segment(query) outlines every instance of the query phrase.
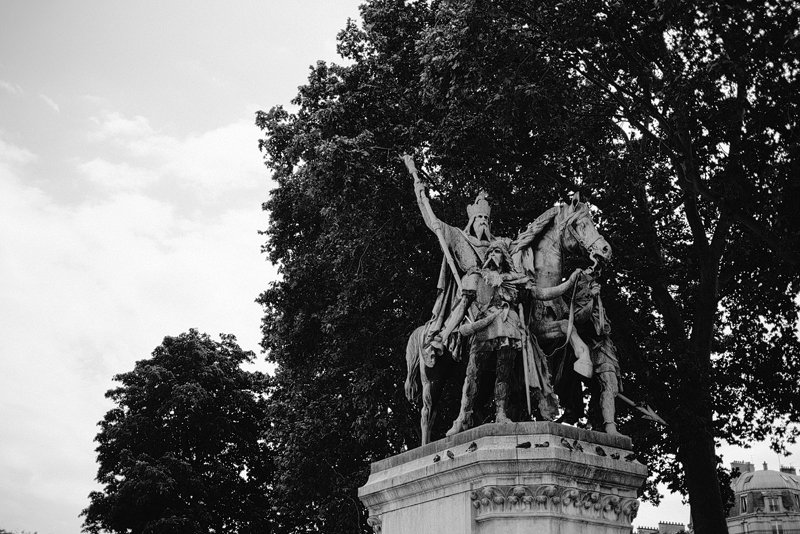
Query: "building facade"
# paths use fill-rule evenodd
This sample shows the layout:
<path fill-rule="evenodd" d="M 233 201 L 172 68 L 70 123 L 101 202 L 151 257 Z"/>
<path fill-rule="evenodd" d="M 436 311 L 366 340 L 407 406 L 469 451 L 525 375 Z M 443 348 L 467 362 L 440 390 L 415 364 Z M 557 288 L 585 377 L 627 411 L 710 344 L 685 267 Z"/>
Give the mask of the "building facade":
<path fill-rule="evenodd" d="M 800 534 L 800 478 L 793 467 L 781 467 L 779 471 L 769 470 L 765 462 L 762 470 L 756 471 L 752 463 L 734 462 L 731 468 L 739 468 L 740 474 L 732 484 L 735 497 L 734 504 L 729 513 L 727 521 L 729 534 Z"/>
<path fill-rule="evenodd" d="M 690 532 L 685 525 L 681 523 L 669 522 L 658 522 L 658 528 L 650 527 L 640 527 L 636 530 L 636 534 L 677 534 L 686 532 Z"/>

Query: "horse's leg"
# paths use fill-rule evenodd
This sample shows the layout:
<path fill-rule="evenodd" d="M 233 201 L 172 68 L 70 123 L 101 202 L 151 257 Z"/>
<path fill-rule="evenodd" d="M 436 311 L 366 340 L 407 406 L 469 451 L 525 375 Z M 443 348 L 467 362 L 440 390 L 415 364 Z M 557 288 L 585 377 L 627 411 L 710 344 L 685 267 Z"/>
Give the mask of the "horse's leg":
<path fill-rule="evenodd" d="M 422 360 L 422 343 L 425 327 L 421 326 L 416 328 L 409 338 L 406 348 L 406 352 L 407 374 L 404 386 L 406 397 L 409 401 L 413 403 L 417 401 L 420 386 L 417 382 L 418 375 L 421 377 L 419 367 L 425 363 Z"/>
<path fill-rule="evenodd" d="M 433 422 L 432 414 L 433 404 L 433 400 L 431 392 L 432 385 L 427 375 L 425 363 L 421 361 L 420 366 L 420 375 L 422 386 L 422 404 L 420 426 L 421 424 L 421 434 L 422 446 L 430 442 L 431 429 Z"/>
<path fill-rule="evenodd" d="M 479 360 L 481 353 L 477 351 L 474 343 L 470 345 L 469 359 L 462 389 L 462 393 L 461 404 L 459 414 L 452 426 L 445 435 L 449 436 L 453 435 L 469 428 L 472 423 L 472 413 L 475 394 L 477 393 Z"/>
<path fill-rule="evenodd" d="M 436 419 L 438 412 L 439 401 L 441 397 L 441 394 L 445 380 L 443 378 L 441 374 L 436 378 L 430 380 L 430 388 L 429 386 L 430 395 L 429 430 L 428 440 L 430 443 L 430 433 Z"/>
<path fill-rule="evenodd" d="M 615 399 L 618 392 L 619 394 L 619 386 L 616 373 L 609 371 L 598 373 L 598 380 L 600 383 L 600 408 L 603 419 L 604 429 L 606 433 L 616 435 L 620 434 L 616 428 L 615 419 Z"/>

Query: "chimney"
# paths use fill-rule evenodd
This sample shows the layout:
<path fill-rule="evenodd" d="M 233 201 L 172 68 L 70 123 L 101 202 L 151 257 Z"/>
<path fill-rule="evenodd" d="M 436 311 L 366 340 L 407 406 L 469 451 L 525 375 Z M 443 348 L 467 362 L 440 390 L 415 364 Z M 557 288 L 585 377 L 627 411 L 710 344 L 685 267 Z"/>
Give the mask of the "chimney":
<path fill-rule="evenodd" d="M 792 466 L 780 466 L 780 472 L 783 473 L 793 475 L 797 475 L 796 469 Z"/>
<path fill-rule="evenodd" d="M 754 466 L 751 462 L 737 461 L 733 461 L 731 464 L 731 471 L 738 469 L 740 476 L 746 473 L 750 473 L 754 471 Z"/>
<path fill-rule="evenodd" d="M 763 462 L 763 470 L 768 470 L 767 462 Z"/>

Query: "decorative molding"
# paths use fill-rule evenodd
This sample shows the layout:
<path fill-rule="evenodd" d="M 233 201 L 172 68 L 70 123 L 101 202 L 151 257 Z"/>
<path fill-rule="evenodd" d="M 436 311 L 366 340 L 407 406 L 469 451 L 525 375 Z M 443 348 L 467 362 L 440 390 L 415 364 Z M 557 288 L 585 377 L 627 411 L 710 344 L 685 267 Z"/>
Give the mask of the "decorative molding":
<path fill-rule="evenodd" d="M 631 520 L 635 519 L 637 517 L 638 511 L 640 505 L 639 501 L 635 499 L 631 499 L 624 503 L 622 509 L 622 513 Z"/>
<path fill-rule="evenodd" d="M 490 485 L 471 490 L 470 496 L 477 520 L 489 516 L 506 515 L 511 516 L 552 514 L 598 520 L 617 524 L 630 525 L 637 514 L 639 506 L 638 500 L 600 492 L 582 490 L 572 487 L 564 487 L 551 484 L 525 485 L 502 486 Z"/>
<path fill-rule="evenodd" d="M 367 525 L 371 526 L 374 534 L 382 534 L 382 519 L 378 516 L 369 516 L 367 520 Z"/>

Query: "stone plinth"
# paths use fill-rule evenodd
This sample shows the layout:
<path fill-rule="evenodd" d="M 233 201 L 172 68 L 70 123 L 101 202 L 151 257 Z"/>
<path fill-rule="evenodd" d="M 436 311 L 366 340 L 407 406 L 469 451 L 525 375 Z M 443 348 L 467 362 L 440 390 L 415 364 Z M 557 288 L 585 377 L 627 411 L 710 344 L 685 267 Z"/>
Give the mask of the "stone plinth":
<path fill-rule="evenodd" d="M 369 521 L 377 534 L 528 534 L 533 532 L 556 534 L 628 534 L 638 509 L 637 491 L 647 477 L 646 467 L 634 460 L 624 460 L 631 451 L 631 439 L 548 422 L 526 422 L 513 424 L 488 424 L 372 464 L 370 477 L 358 495 L 369 510 Z"/>

